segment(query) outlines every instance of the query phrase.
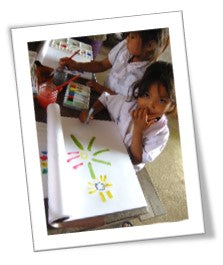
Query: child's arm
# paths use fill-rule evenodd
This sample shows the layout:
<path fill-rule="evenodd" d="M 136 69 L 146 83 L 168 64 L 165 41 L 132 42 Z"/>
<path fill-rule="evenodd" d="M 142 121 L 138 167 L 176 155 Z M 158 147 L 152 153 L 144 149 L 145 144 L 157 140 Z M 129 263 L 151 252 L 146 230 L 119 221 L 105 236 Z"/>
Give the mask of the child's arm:
<path fill-rule="evenodd" d="M 130 147 L 130 157 L 132 161 L 133 164 L 138 164 L 142 162 L 142 135 L 143 135 L 141 131 L 139 130 L 134 126 L 132 140 Z"/>
<path fill-rule="evenodd" d="M 99 94 L 103 94 L 101 93 L 106 92 L 110 94 L 111 95 L 115 95 L 116 93 L 109 88 L 102 85 L 94 81 L 91 81 L 87 82 L 87 85 L 95 91 L 99 93 Z"/>
<path fill-rule="evenodd" d="M 149 127 L 156 121 L 156 117 L 154 115 L 149 117 L 147 113 L 148 111 L 146 108 L 142 109 L 138 108 L 132 112 L 133 123 L 134 125 L 133 130 L 133 134 L 131 144 L 129 149 L 130 151 L 130 156 L 133 163 L 134 164 L 138 164 L 142 162 L 143 144 L 142 140 L 143 138 L 143 133 L 145 129 Z"/>
<path fill-rule="evenodd" d="M 95 101 L 92 107 L 93 108 L 93 112 L 90 117 L 90 121 L 91 120 L 94 118 L 94 114 L 95 115 L 101 111 L 105 108 L 103 104 L 98 100 L 96 101 Z M 87 120 L 89 111 L 88 110 L 84 110 L 80 113 L 79 117 L 80 121 L 84 123 Z"/>
<path fill-rule="evenodd" d="M 68 59 L 66 56 L 65 58 L 61 58 L 59 61 L 59 66 L 66 66 L 71 70 L 76 70 L 81 72 L 85 71 L 94 73 L 101 72 L 105 71 L 111 68 L 112 66 L 108 58 L 103 59 L 105 60 L 100 61 L 84 62 L 86 63 L 77 62 L 73 60 L 68 60 Z"/>

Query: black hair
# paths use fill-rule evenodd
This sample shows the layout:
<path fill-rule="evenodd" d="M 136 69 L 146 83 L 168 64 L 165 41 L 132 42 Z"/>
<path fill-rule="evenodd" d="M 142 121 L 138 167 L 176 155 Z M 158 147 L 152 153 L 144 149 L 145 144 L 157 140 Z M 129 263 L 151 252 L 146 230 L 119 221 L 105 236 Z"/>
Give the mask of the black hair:
<path fill-rule="evenodd" d="M 162 47 L 165 45 L 166 41 L 169 37 L 169 32 L 168 28 L 159 28 L 157 29 L 153 29 L 137 31 L 133 31 L 136 33 L 138 33 L 142 40 L 142 44 L 145 45 L 149 43 L 150 41 L 154 41 L 159 45 L 157 46 Z M 123 38 L 127 37 L 131 32 L 125 32 L 123 33 L 122 34 Z"/>
<path fill-rule="evenodd" d="M 162 61 L 158 61 L 148 66 L 141 80 L 134 85 L 133 92 L 133 97 L 137 98 L 145 96 L 148 91 L 148 89 L 151 85 L 155 83 L 162 84 L 166 89 L 168 96 L 172 103 L 176 104 L 175 92 L 174 87 L 174 83 L 173 68 L 171 63 L 169 63 Z"/>
<path fill-rule="evenodd" d="M 159 47 L 163 47 L 161 46 L 165 45 L 165 42 L 169 34 L 168 28 L 160 28 L 158 29 L 154 29 L 138 31 L 137 32 L 141 38 L 142 40 L 143 45 L 147 44 L 151 41 L 155 41 Z"/>
<path fill-rule="evenodd" d="M 153 42 L 157 43 L 156 44 L 153 50 L 148 51 L 146 56 L 147 58 L 147 60 L 154 61 L 162 54 L 168 45 L 169 43 L 169 32 L 168 28 L 160 28 L 156 29 L 151 29 L 147 30 L 135 31 L 133 32 L 138 34 L 142 41 L 142 47 L 146 47 L 149 44 Z M 130 33 L 134 33 L 132 32 L 128 32 L 126 36 L 127 37 Z"/>

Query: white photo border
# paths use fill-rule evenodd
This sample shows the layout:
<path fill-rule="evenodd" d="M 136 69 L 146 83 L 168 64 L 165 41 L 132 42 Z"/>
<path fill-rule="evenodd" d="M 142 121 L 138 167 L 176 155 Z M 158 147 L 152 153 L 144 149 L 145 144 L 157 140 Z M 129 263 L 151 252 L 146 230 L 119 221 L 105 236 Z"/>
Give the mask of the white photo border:
<path fill-rule="evenodd" d="M 182 11 L 175 11 L 173 12 L 101 19 L 60 24 L 35 26 L 29 27 L 11 29 L 18 97 L 20 112 L 20 116 L 25 162 L 33 237 L 34 251 L 47 250 L 82 246 L 103 244 L 168 237 L 204 233 L 204 227 L 197 160 L 196 146 L 193 121 L 188 71 L 185 44 L 183 21 Z M 187 201 L 189 219 L 183 221 L 168 223 L 162 223 L 132 227 L 123 229 L 121 228 L 79 232 L 54 235 L 48 235 L 45 217 L 45 212 L 43 200 L 43 193 L 41 175 L 39 163 L 39 156 L 32 91 L 31 86 L 29 60 L 27 43 L 37 41 L 92 35 L 96 35 L 149 29 L 152 28 L 169 28 L 170 36 L 172 61 L 174 70 L 175 83 L 178 111 L 181 144 Z"/>

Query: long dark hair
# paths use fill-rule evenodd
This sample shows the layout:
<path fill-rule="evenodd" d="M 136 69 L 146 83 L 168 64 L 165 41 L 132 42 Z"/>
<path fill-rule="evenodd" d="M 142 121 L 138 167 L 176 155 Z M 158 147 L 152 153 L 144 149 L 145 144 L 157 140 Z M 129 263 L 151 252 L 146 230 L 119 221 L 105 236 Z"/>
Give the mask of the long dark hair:
<path fill-rule="evenodd" d="M 168 28 L 160 28 L 156 29 L 150 29 L 146 30 L 134 31 L 134 32 L 138 33 L 142 40 L 142 44 L 145 45 L 149 43 L 150 41 L 154 41 L 159 45 L 157 46 L 161 46 L 165 45 L 166 40 L 169 36 L 169 32 Z M 123 39 L 127 37 L 131 32 L 123 32 L 122 35 Z"/>
<path fill-rule="evenodd" d="M 153 63 L 149 66 L 147 68 L 141 80 L 134 85 L 133 92 L 133 97 L 136 98 L 145 96 L 148 91 L 148 89 L 151 85 L 155 83 L 162 84 L 166 89 L 168 96 L 173 103 L 176 103 L 174 84 L 174 80 L 172 64 L 162 61 L 158 61 L 154 63 Z"/>
<path fill-rule="evenodd" d="M 157 43 L 158 47 L 163 47 L 165 45 L 166 39 L 167 39 L 169 35 L 169 31 L 168 28 L 161 28 L 157 29 L 154 29 L 138 31 L 137 32 L 140 36 L 142 40 L 142 44 L 145 45 L 149 43 L 151 41 L 155 41 Z"/>

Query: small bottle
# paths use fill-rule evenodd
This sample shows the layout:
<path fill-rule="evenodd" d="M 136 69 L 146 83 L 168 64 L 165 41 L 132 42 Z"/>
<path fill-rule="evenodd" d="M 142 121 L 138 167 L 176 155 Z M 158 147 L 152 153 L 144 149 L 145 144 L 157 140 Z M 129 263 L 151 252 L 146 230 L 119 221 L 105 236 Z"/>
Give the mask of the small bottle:
<path fill-rule="evenodd" d="M 68 70 L 67 67 L 59 67 L 55 69 L 53 77 L 53 83 L 57 86 L 61 85 L 62 84 L 67 81 L 68 74 L 67 71 Z"/>

